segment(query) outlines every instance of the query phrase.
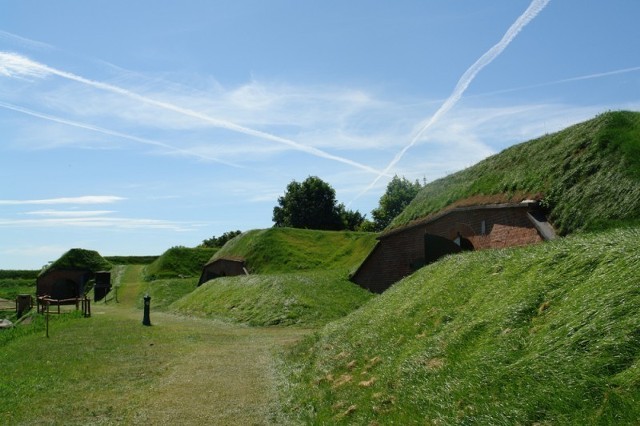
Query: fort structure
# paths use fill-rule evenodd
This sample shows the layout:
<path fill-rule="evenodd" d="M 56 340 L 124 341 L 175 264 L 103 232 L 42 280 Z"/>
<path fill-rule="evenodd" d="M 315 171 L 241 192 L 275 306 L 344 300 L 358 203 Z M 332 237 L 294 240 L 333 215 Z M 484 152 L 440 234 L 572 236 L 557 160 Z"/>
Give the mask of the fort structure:
<path fill-rule="evenodd" d="M 249 273 L 246 267 L 244 258 L 240 257 L 236 257 L 226 256 L 227 257 L 212 258 L 203 268 L 198 284 L 198 286 L 212 279 L 227 276 L 249 275 Z"/>
<path fill-rule="evenodd" d="M 529 199 L 519 203 L 493 204 L 453 208 L 415 221 L 407 225 L 387 231 L 379 236 L 377 244 L 357 270 L 351 277 L 352 281 L 373 292 L 381 293 L 398 281 L 424 266 L 437 260 L 442 256 L 467 250 L 478 250 L 530 245 L 555 238 L 555 233 L 538 203 Z"/>

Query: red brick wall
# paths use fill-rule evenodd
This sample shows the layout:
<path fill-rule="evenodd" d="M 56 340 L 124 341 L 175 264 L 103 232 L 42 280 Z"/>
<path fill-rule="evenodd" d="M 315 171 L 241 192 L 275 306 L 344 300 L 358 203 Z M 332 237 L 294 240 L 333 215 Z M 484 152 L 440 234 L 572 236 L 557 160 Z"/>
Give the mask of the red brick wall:
<path fill-rule="evenodd" d="M 543 240 L 527 216 L 527 208 L 491 208 L 462 211 L 454 211 L 426 225 L 423 229 L 428 233 L 442 236 L 451 240 L 455 239 L 458 232 L 464 237 L 470 240 L 476 249 L 499 248 L 532 244 Z M 482 221 L 485 221 L 485 234 L 482 234 Z"/>
<path fill-rule="evenodd" d="M 380 293 L 397 281 L 413 273 L 412 263 L 420 263 L 424 258 L 424 227 L 416 227 L 380 240 L 370 255 L 352 278 L 353 281 L 373 292 Z"/>
<path fill-rule="evenodd" d="M 351 279 L 361 286 L 375 292 L 382 292 L 394 283 L 414 272 L 414 267 L 420 259 L 424 259 L 424 234 L 428 233 L 454 240 L 458 233 L 470 240 L 476 250 L 533 244 L 543 240 L 527 216 L 527 209 L 520 207 L 504 207 L 500 208 L 484 208 L 455 210 L 436 219 L 431 222 L 381 237 L 379 243 Z M 484 234 L 482 233 L 484 220 Z"/>

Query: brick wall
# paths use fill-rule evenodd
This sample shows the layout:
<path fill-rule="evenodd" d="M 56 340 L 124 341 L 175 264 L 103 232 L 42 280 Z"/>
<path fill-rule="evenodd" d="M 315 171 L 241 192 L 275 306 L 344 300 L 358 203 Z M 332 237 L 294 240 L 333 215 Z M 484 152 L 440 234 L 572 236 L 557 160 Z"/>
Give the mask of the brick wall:
<path fill-rule="evenodd" d="M 242 260 L 220 258 L 211 263 L 207 264 L 203 269 L 198 285 L 200 285 L 212 279 L 220 277 L 244 275 L 246 272 L 244 268 L 246 263 Z"/>
<path fill-rule="evenodd" d="M 373 292 L 380 293 L 387 289 L 392 284 L 414 272 L 413 264 L 422 264 L 424 257 L 424 227 L 415 227 L 387 238 L 381 239 L 368 257 L 351 279 L 361 286 Z"/>
<path fill-rule="evenodd" d="M 390 285 L 411 274 L 424 258 L 424 233 L 436 235 L 452 240 L 459 234 L 470 240 L 475 250 L 527 245 L 543 241 L 527 215 L 528 209 L 520 206 L 488 208 L 487 207 L 458 209 L 445 214 L 431 221 L 382 235 L 377 245 L 352 278 L 360 286 L 379 293 L 387 289 Z"/>

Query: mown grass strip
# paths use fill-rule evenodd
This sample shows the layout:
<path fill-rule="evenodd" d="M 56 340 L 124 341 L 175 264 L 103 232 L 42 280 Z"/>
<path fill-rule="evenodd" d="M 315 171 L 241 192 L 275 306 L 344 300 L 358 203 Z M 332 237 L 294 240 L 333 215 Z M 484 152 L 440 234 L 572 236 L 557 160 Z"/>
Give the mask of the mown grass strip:
<path fill-rule="evenodd" d="M 74 425 L 97 424 L 269 424 L 279 417 L 279 408 L 275 395 L 274 358 L 277 352 L 308 332 L 301 329 L 256 329 L 209 320 L 180 317 L 152 310 L 152 327 L 142 326 L 142 312 L 131 308 L 145 283 L 141 283 L 141 266 L 128 266 L 122 281 L 122 303 L 95 304 L 92 318 L 82 318 L 74 314 L 53 317 L 50 327 L 50 339 L 44 336 L 42 315 L 33 328 L 15 329 L 32 331 L 0 344 L 0 376 L 7 379 L 0 381 L 0 424 L 47 424 Z"/>

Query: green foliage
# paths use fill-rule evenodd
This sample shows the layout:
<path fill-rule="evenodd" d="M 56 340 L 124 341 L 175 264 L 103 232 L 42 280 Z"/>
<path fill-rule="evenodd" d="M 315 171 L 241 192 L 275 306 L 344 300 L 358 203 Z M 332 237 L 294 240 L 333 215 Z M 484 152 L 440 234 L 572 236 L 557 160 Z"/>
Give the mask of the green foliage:
<path fill-rule="evenodd" d="M 379 200 L 379 206 L 372 211 L 374 227 L 375 231 L 381 231 L 387 227 L 395 217 L 399 215 L 415 197 L 422 187 L 418 180 L 412 183 L 404 177 L 400 178 L 396 175 L 388 184 L 385 192 Z"/>
<path fill-rule="evenodd" d="M 312 271 L 314 272 L 226 277 L 210 281 L 171 305 L 170 309 L 182 314 L 210 317 L 244 323 L 254 326 L 288 326 L 292 325 L 308 327 L 322 325 L 343 316 L 359 307 L 373 295 L 347 280 L 345 274 L 337 273 L 333 271 Z"/>
<path fill-rule="evenodd" d="M 24 270 L 0 270 L 0 298 L 10 300 L 14 300 L 18 294 L 35 294 L 35 286 L 37 277 L 40 271 Z"/>
<path fill-rule="evenodd" d="M 113 266 L 96 251 L 77 248 L 69 250 L 58 259 L 42 271 L 41 274 L 49 270 L 75 269 L 82 270 L 88 270 L 94 272 L 106 270 L 110 270 Z"/>
<path fill-rule="evenodd" d="M 105 256 L 104 258 L 112 264 L 115 265 L 147 265 L 152 263 L 157 260 L 159 256 Z"/>
<path fill-rule="evenodd" d="M 218 248 L 222 247 L 230 240 L 234 238 L 242 233 L 239 229 L 235 231 L 229 231 L 224 233 L 219 237 L 214 236 L 208 239 L 203 240 L 202 244 L 198 247 L 205 248 Z"/>
<path fill-rule="evenodd" d="M 621 111 L 607 113 L 559 132 L 508 148 L 499 154 L 488 158 L 474 166 L 428 184 L 420 191 L 412 203 L 390 224 L 391 228 L 403 225 L 413 220 L 441 210 L 453 204 L 468 201 L 472 203 L 518 201 L 527 198 L 541 198 L 550 210 L 550 219 L 560 235 L 582 230 L 598 229 L 608 222 L 640 218 L 640 113 Z"/>
<path fill-rule="evenodd" d="M 207 262 L 216 252 L 217 248 L 190 248 L 177 246 L 170 248 L 152 263 L 147 266 L 145 272 L 147 279 L 151 280 L 165 278 L 179 278 L 199 276 L 203 267 Z"/>
<path fill-rule="evenodd" d="M 41 271 L 35 270 L 0 270 L 0 279 L 28 279 L 35 280 Z"/>
<path fill-rule="evenodd" d="M 357 267 L 368 254 L 375 244 L 375 234 L 368 233 L 352 232 L 319 231 L 289 228 L 271 228 L 264 230 L 252 230 L 237 237 L 230 241 L 212 257 L 211 261 L 221 257 L 239 257 L 244 258 L 251 273 L 274 273 L 291 272 L 318 269 L 338 269 L 347 272 Z"/>
<path fill-rule="evenodd" d="M 347 317 L 326 326 L 320 333 L 290 353 L 285 364 L 289 380 L 285 402 L 294 421 L 306 424 L 535 424 L 636 424 L 640 416 L 640 319 L 636 312 L 640 302 L 640 258 L 637 250 L 640 228 L 627 228 L 592 234 L 585 234 L 525 248 L 473 252 L 450 256 L 413 274 Z"/>
<path fill-rule="evenodd" d="M 336 200 L 335 191 L 330 185 L 317 177 L 311 176 L 301 183 L 294 180 L 288 184 L 284 196 L 278 197 L 278 206 L 274 207 L 272 219 L 275 227 L 288 227 L 321 230 L 338 230 L 349 229 L 354 230 L 364 218 L 357 212 L 347 211 L 343 204 L 338 205 Z"/>
<path fill-rule="evenodd" d="M 0 297 L 9 300 L 14 300 L 18 294 L 35 294 L 36 280 L 32 278 L 28 279 L 22 278 L 0 278 Z"/>
<path fill-rule="evenodd" d="M 359 231 L 366 218 L 358 211 L 347 210 L 343 204 L 339 204 L 338 207 L 339 214 L 341 218 L 343 226 L 340 228 L 344 230 L 355 231 Z"/>

